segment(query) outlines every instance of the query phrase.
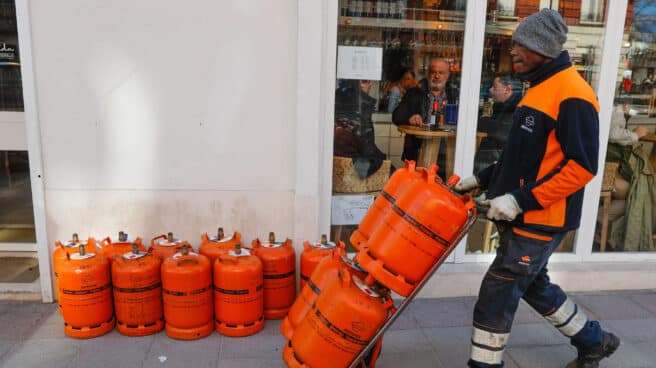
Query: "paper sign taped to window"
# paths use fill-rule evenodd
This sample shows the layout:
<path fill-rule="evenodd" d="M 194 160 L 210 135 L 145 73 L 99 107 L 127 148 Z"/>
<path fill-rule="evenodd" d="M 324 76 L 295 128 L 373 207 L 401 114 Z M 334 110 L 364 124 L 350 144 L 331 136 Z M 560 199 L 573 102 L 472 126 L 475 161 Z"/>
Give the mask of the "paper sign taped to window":
<path fill-rule="evenodd" d="M 336 195 L 332 197 L 332 202 L 331 221 L 332 225 L 358 225 L 375 199 L 373 195 Z"/>
<path fill-rule="evenodd" d="M 381 80 L 382 74 L 382 47 L 376 47 L 340 46 L 338 46 L 337 65 L 337 79 L 344 79 L 371 80 Z"/>

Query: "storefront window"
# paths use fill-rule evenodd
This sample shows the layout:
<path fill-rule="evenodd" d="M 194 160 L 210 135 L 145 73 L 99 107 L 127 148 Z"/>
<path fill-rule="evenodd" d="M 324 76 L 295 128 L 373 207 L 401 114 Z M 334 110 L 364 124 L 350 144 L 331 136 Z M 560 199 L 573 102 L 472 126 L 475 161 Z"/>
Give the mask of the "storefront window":
<path fill-rule="evenodd" d="M 14 0 L 2 0 L 0 3 L 0 111 L 23 111 L 23 104 L 21 78 L 16 26 L 15 7 Z"/>
<path fill-rule="evenodd" d="M 23 105 L 20 65 L 14 0 L 0 0 L 0 250 L 3 243 L 32 243 L 36 241 L 30 181 L 28 154 L 26 150 L 26 144 L 24 118 L 22 113 Z"/>
<path fill-rule="evenodd" d="M 568 39 L 564 46 L 580 75 L 595 89 L 599 77 L 598 70 L 603 40 L 603 1 L 553 1 L 527 0 L 517 1 L 489 0 L 488 5 L 488 17 L 485 34 L 477 131 L 486 133 L 474 158 L 474 172 L 476 173 L 495 162 L 500 156 L 512 123 L 512 116 L 516 106 L 529 86 L 514 73 L 509 50 L 512 46 L 512 33 L 521 19 L 546 7 L 557 10 L 563 17 L 569 28 Z M 498 245 L 498 234 L 493 223 L 481 218 L 468 235 L 467 253 L 493 253 Z M 564 239 L 557 251 L 562 252 L 572 252 L 576 233 L 571 231 Z M 584 17 L 588 24 L 581 23 Z"/>
<path fill-rule="evenodd" d="M 458 123 L 459 95 L 466 1 L 410 0 L 375 1 L 341 0 L 337 41 L 337 85 L 335 101 L 335 126 L 333 188 L 333 237 L 347 240 L 361 218 L 352 212 L 335 213 L 344 209 L 334 201 L 348 201 L 348 196 L 374 196 L 380 191 L 393 170 L 403 166 L 403 159 L 417 160 L 419 166 L 440 165 L 439 173 L 442 178 L 452 175 Z M 367 207 L 365 199 L 360 205 L 365 211 Z"/>
<path fill-rule="evenodd" d="M 654 237 L 656 233 L 656 184 L 654 180 L 654 167 L 656 167 L 656 152 L 653 148 L 656 137 L 654 130 L 656 123 L 654 76 L 656 64 L 656 5 L 653 1 L 637 0 L 629 3 L 615 91 L 614 108 L 612 113 L 608 147 L 594 243 L 592 252 L 656 252 Z"/>

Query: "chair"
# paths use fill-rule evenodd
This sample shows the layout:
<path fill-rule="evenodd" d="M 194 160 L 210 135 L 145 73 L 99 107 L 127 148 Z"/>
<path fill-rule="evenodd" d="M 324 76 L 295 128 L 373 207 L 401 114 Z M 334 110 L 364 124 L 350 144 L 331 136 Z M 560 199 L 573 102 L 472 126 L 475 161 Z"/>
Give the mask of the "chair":
<path fill-rule="evenodd" d="M 604 168 L 600 199 L 602 200 L 601 221 L 600 252 L 605 252 L 608 235 L 608 222 L 611 196 L 614 186 L 615 179 L 619 165 L 619 163 L 613 162 L 606 162 Z"/>

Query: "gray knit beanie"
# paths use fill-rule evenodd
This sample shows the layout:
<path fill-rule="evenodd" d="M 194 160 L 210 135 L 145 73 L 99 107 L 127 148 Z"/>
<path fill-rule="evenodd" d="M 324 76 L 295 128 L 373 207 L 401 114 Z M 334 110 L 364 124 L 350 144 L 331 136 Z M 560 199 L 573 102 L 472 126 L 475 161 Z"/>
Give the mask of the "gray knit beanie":
<path fill-rule="evenodd" d="M 511 39 L 532 51 L 552 59 L 558 57 L 562 50 L 567 37 L 568 28 L 565 23 L 561 15 L 556 10 L 544 8 L 538 12 L 530 15 L 523 20 L 517 27 Z"/>

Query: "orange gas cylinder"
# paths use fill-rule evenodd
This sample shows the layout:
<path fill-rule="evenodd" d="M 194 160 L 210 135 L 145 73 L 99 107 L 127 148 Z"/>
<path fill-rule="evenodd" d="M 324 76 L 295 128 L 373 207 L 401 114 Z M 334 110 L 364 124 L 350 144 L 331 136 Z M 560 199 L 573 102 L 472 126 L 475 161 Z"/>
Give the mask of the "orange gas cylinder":
<path fill-rule="evenodd" d="M 434 263 L 447 256 L 454 242 L 463 231 L 470 216 L 474 215 L 474 203 L 470 196 L 457 195 L 441 182 L 436 182 L 434 171 L 430 170 L 423 173 L 422 179 L 413 182 L 410 186 L 396 201 L 384 219 L 368 240 L 367 245 L 354 258 L 373 278 L 402 296 L 408 296 Z"/>
<path fill-rule="evenodd" d="M 234 232 L 233 236 L 225 236 L 223 228 L 219 226 L 217 235 L 210 238 L 207 233 L 201 234 L 201 244 L 199 248 L 199 253 L 208 257 L 212 263 L 222 254 L 227 254 L 228 251 L 234 249 L 236 244 L 241 244 L 241 234 L 238 232 Z"/>
<path fill-rule="evenodd" d="M 189 252 L 190 247 L 183 245 L 180 252 L 175 254 L 164 261 L 161 268 L 164 315 L 166 323 L 165 329 L 168 336 L 175 339 L 186 340 L 198 339 L 209 335 L 213 330 L 212 317 L 213 313 L 212 282 L 209 258 L 202 255 Z"/>
<path fill-rule="evenodd" d="M 301 291 L 290 309 L 288 314 L 282 322 L 280 326 L 281 333 L 287 340 L 291 339 L 297 326 L 299 326 L 307 314 L 311 309 L 313 303 L 330 282 L 334 282 L 338 281 L 338 272 L 340 268 L 345 268 L 350 273 L 364 279 L 365 275 L 363 269 L 358 266 L 355 262 L 343 255 L 340 249 L 335 249 L 331 255 L 322 259 Z"/>
<path fill-rule="evenodd" d="M 366 243 L 367 240 L 382 221 L 385 215 L 389 212 L 396 200 L 405 190 L 407 190 L 412 182 L 420 179 L 424 168 L 416 168 L 415 161 L 409 160 L 405 160 L 403 168 L 396 170 L 368 210 L 355 231 L 351 234 L 350 241 L 355 248 L 359 250 L 362 243 Z M 437 170 L 437 165 L 431 165 L 430 170 Z"/>
<path fill-rule="evenodd" d="M 226 255 L 221 255 L 214 264 L 214 289 L 215 311 L 215 326 L 217 331 L 223 335 L 236 337 L 252 335 L 260 331 L 264 326 L 263 275 L 263 269 L 261 260 L 246 249 L 242 249 L 240 243 Z"/>
<path fill-rule="evenodd" d="M 339 281 L 330 283 L 317 299 L 310 312 L 298 327 L 292 338 L 285 346 L 283 350 L 283 359 L 289 367 L 302 367 L 323 368 L 348 367 L 352 361 L 374 336 L 387 319 L 394 305 L 388 295 L 382 295 L 369 287 L 359 277 L 350 275 L 343 267 L 339 272 Z"/>
<path fill-rule="evenodd" d="M 269 232 L 269 242 L 261 242 L 256 238 L 252 243 L 252 253 L 262 261 L 263 267 L 264 289 L 264 315 L 266 319 L 279 319 L 284 317 L 293 303 L 296 296 L 296 267 L 295 252 L 290 239 L 286 239 L 285 242 L 275 242 L 275 233 Z"/>
<path fill-rule="evenodd" d="M 161 263 L 159 259 L 151 254 L 139 249 L 139 245 L 135 242 L 132 246 L 132 251 L 116 257 L 111 265 L 115 311 L 117 320 L 117 328 L 120 333 L 129 336 L 145 336 L 160 331 L 164 325 L 162 302 L 161 271 L 160 272 Z"/>
<path fill-rule="evenodd" d="M 114 256 L 122 257 L 126 253 L 132 251 L 132 245 L 136 243 L 140 251 L 145 251 L 146 249 L 142 243 L 142 240 L 139 236 L 134 239 L 129 237 L 128 234 L 119 230 L 118 237 L 113 239 L 109 237 L 107 237 L 101 241 L 101 245 L 103 250 L 103 253 L 110 263 L 111 264 Z"/>
<path fill-rule="evenodd" d="M 170 232 L 166 235 L 163 234 L 152 239 L 151 239 L 149 251 L 163 262 L 166 259 L 181 251 L 183 245 L 187 245 L 193 252 L 193 249 L 187 241 L 174 238 L 173 234 L 174 233 Z"/>
<path fill-rule="evenodd" d="M 301 272 L 300 288 L 302 289 L 310 278 L 314 270 L 322 259 L 332 254 L 333 250 L 337 249 L 345 255 L 345 244 L 341 241 L 337 243 L 327 241 L 327 237 L 324 233 L 321 237 L 321 241 L 312 243 L 305 241 L 303 245 L 304 249 L 300 256 Z"/>
<path fill-rule="evenodd" d="M 91 252 L 87 253 L 85 245 L 81 244 L 76 253 L 66 253 L 66 259 L 59 264 L 57 284 L 58 292 L 58 299 L 64 321 L 64 331 L 66 335 L 76 338 L 91 338 L 100 336 L 112 330 L 114 325 L 111 291 L 110 269 L 108 261 L 102 254 Z"/>
<path fill-rule="evenodd" d="M 94 238 L 90 238 L 85 241 L 80 241 L 78 234 L 74 233 L 71 240 L 70 240 L 65 243 L 58 241 L 55 244 L 55 249 L 53 253 L 53 268 L 55 279 L 55 283 L 57 283 L 58 277 L 58 271 L 61 267 L 62 263 L 67 260 L 67 253 L 70 254 L 77 252 L 80 244 L 85 245 L 88 252 L 92 252 L 98 254 L 102 253 L 102 249 L 98 248 Z M 62 313 L 61 306 L 58 307 L 60 314 Z"/>

